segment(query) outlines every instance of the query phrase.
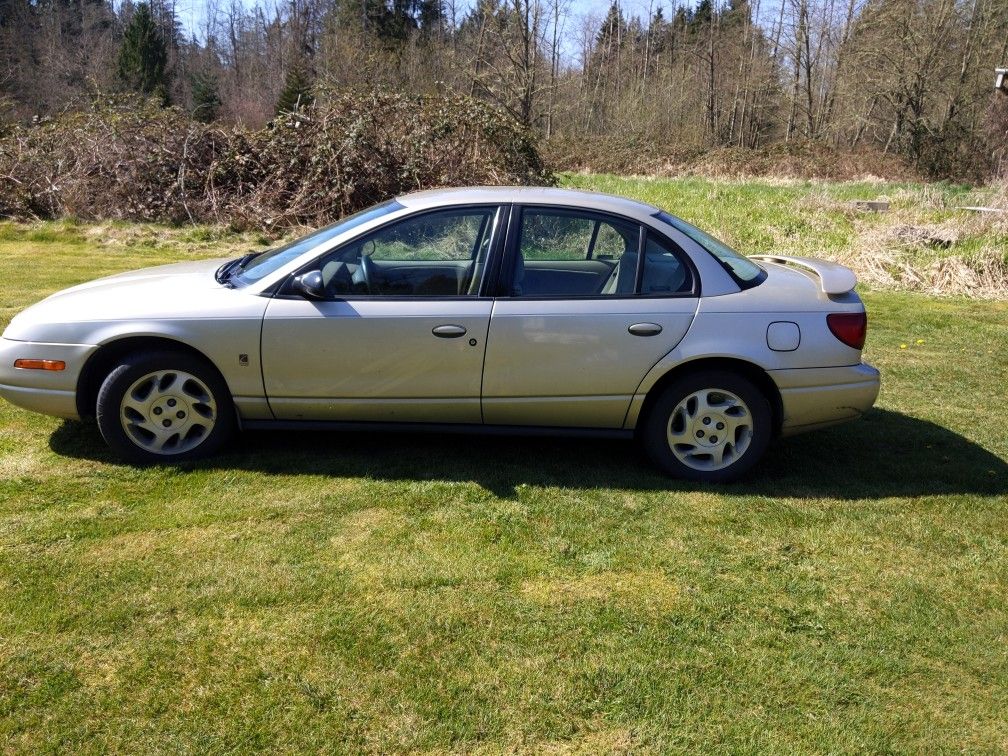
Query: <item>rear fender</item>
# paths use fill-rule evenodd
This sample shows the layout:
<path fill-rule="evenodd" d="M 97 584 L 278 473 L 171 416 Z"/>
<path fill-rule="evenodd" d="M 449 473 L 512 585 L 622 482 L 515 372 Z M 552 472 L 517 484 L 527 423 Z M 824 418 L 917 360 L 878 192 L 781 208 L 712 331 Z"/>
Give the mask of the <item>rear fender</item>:
<path fill-rule="evenodd" d="M 704 312 L 703 303 L 689 332 L 681 342 L 646 373 L 634 394 L 623 428 L 635 428 L 647 395 L 665 375 L 684 364 L 706 360 L 733 360 L 749 365 L 765 374 L 784 369 L 831 367 L 861 364 L 861 352 L 842 343 L 830 332 L 826 323 L 826 312 L 772 312 L 750 313 L 728 312 Z M 789 351 L 775 351 L 768 345 L 768 330 L 773 323 L 795 323 L 801 335 L 798 347 Z"/>

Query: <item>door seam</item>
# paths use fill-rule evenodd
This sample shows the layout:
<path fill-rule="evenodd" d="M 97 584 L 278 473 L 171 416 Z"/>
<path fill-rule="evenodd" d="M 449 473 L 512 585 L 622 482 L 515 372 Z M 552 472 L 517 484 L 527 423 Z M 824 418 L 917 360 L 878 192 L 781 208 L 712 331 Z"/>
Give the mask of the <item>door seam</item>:
<path fill-rule="evenodd" d="M 489 347 L 489 336 L 497 302 L 496 297 L 492 302 L 490 314 L 487 320 L 486 333 L 484 337 L 484 343 L 483 356 L 481 366 L 480 386 L 479 393 L 480 419 L 481 424 L 486 424 L 484 412 L 484 385 L 486 366 L 486 360 Z"/>

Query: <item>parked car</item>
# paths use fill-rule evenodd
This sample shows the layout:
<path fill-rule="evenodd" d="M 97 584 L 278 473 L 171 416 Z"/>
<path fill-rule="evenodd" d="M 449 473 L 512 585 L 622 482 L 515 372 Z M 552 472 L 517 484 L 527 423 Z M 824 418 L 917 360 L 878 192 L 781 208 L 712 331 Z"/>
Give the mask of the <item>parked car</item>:
<path fill-rule="evenodd" d="M 744 257 L 706 233 L 651 205 L 615 196 L 547 188 L 462 188 L 409 194 L 365 210 L 289 244 L 232 260 L 180 263 L 112 276 L 61 291 L 15 316 L 0 341 L 0 395 L 26 409 L 66 418 L 95 418 L 106 442 L 125 459 L 137 463 L 188 460 L 216 452 L 240 428 L 423 428 L 522 433 L 543 432 L 636 436 L 656 465 L 673 476 L 723 482 L 745 472 L 761 457 L 772 437 L 822 427 L 857 417 L 874 405 L 880 373 L 860 360 L 868 322 L 850 270 L 821 260 L 781 256 Z"/>

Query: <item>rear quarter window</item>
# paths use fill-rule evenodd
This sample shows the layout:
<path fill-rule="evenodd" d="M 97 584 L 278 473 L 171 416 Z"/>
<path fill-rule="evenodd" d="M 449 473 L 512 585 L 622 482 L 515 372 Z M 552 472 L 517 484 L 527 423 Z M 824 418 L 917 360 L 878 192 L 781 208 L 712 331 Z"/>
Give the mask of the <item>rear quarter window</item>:
<path fill-rule="evenodd" d="M 746 289 L 760 284 L 766 279 L 767 275 L 763 268 L 709 234 L 682 220 L 663 211 L 659 211 L 654 217 L 672 226 L 690 238 L 708 252 L 732 277 L 741 288 Z"/>

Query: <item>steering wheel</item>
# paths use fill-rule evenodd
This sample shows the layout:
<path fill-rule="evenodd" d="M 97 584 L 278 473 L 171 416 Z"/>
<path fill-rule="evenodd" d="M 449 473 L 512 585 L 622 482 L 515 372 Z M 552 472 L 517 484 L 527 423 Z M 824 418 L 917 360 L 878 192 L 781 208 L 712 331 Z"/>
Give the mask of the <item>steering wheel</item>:
<path fill-rule="evenodd" d="M 368 293 L 374 293 L 372 290 L 372 283 L 375 279 L 374 265 L 369 255 L 362 252 L 360 256 L 360 268 L 363 279 L 363 282 L 366 287 Z"/>

